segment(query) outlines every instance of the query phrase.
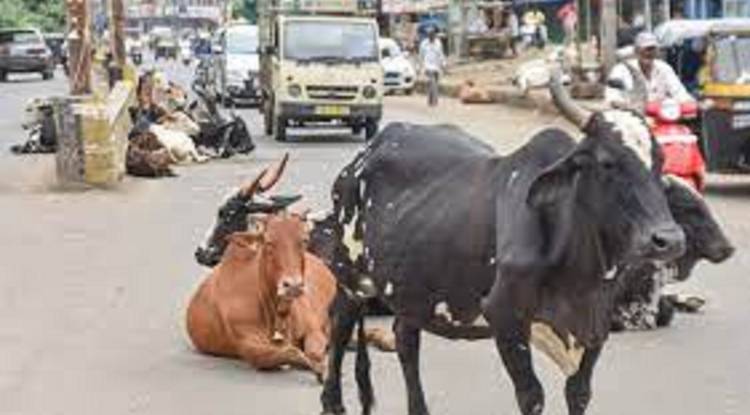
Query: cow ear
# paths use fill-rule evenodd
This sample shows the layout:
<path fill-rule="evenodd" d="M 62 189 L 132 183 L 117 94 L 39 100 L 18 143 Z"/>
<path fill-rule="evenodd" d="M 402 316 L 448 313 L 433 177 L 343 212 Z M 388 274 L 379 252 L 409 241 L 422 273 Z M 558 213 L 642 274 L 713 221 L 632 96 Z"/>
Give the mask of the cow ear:
<path fill-rule="evenodd" d="M 537 208 L 556 203 L 572 191 L 574 182 L 580 167 L 576 161 L 576 155 L 570 155 L 544 170 L 531 184 L 527 197 L 527 203 L 533 208 Z"/>

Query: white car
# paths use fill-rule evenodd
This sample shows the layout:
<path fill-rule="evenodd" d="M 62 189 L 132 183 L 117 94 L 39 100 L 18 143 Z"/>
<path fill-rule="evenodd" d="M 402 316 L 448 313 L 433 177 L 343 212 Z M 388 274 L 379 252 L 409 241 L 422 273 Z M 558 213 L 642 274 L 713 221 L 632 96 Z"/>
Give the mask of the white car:
<path fill-rule="evenodd" d="M 388 38 L 380 38 L 379 43 L 381 54 L 381 60 L 384 71 L 384 85 L 386 92 L 397 92 L 402 91 L 410 95 L 413 91 L 416 79 L 416 71 L 413 64 L 409 58 L 408 54 L 403 51 L 395 40 Z"/>

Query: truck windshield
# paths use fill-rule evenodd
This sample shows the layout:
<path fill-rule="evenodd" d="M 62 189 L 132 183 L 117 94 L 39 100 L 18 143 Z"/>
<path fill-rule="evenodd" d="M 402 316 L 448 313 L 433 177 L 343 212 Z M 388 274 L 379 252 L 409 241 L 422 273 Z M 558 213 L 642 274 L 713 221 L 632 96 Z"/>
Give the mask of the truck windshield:
<path fill-rule="evenodd" d="M 284 59 L 303 61 L 327 61 L 331 60 L 350 61 L 377 61 L 378 57 L 377 36 L 374 25 L 367 23 L 328 22 L 318 21 L 287 22 L 284 31 Z"/>
<path fill-rule="evenodd" d="M 729 36 L 721 39 L 715 43 L 716 50 L 715 73 L 716 81 L 727 83 L 750 83 L 750 37 Z"/>
<path fill-rule="evenodd" d="M 258 47 L 258 37 L 256 32 L 242 30 L 237 31 L 231 31 L 227 32 L 226 47 L 226 52 L 230 54 L 256 54 Z"/>

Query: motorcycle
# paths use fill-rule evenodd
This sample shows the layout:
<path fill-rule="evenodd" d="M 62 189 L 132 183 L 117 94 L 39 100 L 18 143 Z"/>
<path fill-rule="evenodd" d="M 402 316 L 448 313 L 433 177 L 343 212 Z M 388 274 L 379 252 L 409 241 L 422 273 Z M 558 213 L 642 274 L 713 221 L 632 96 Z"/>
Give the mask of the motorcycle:
<path fill-rule="evenodd" d="M 180 47 L 180 57 L 182 62 L 184 66 L 189 66 L 192 62 L 194 54 L 189 44 L 181 44 Z"/>
<path fill-rule="evenodd" d="M 191 88 L 197 98 L 187 106 L 187 112 L 200 127 L 200 134 L 195 138 L 196 145 L 212 149 L 218 157 L 227 158 L 237 153 L 247 154 L 254 150 L 255 146 L 244 121 L 232 108 L 228 116 L 219 111 L 218 104 L 218 94 L 210 87 L 211 83 L 207 80 L 210 69 L 208 60 L 203 60 L 196 70 L 196 76 Z"/>
<path fill-rule="evenodd" d="M 673 99 L 664 99 L 666 100 L 646 102 L 645 112 L 650 121 L 651 130 L 664 153 L 663 173 L 678 176 L 692 185 L 697 191 L 702 192 L 705 186 L 706 166 L 699 144 L 699 139 L 688 126 L 684 125 L 685 120 L 697 118 L 698 106 L 696 102 L 685 102 L 681 103 Z"/>
<path fill-rule="evenodd" d="M 133 63 L 133 64 L 137 66 L 141 64 L 143 60 L 142 51 L 141 53 L 140 49 L 135 49 L 135 48 L 130 51 L 130 56 Z"/>

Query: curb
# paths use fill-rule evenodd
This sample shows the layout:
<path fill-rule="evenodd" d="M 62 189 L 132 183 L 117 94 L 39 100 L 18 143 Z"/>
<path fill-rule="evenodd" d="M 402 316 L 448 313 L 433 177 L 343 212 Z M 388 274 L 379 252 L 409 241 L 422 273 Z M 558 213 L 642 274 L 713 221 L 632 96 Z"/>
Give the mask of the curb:
<path fill-rule="evenodd" d="M 537 110 L 551 114 L 556 114 L 557 110 L 551 102 L 548 94 L 545 90 L 533 91 L 525 95 L 516 88 L 512 86 L 499 86 L 488 88 L 488 93 L 494 104 L 499 104 L 521 109 L 532 110 Z M 439 86 L 439 91 L 441 96 L 453 98 L 458 98 L 460 84 L 443 82 Z M 415 91 L 422 94 L 426 94 L 427 86 L 427 81 L 423 80 L 417 80 L 415 84 Z"/>
<path fill-rule="evenodd" d="M 502 105 L 520 109 L 540 111 L 545 114 L 554 115 L 558 115 L 559 113 L 546 89 L 539 89 L 530 91 L 526 94 L 522 94 L 516 87 L 509 85 L 488 88 L 488 93 L 494 104 Z M 439 91 L 441 96 L 458 99 L 460 84 L 443 82 L 439 86 Z M 604 108 L 600 102 L 593 100 L 576 100 L 589 109 L 597 110 Z M 417 80 L 415 84 L 415 91 L 421 94 L 426 94 L 427 86 L 427 80 Z M 478 105 L 476 104 L 466 104 L 469 105 Z"/>

